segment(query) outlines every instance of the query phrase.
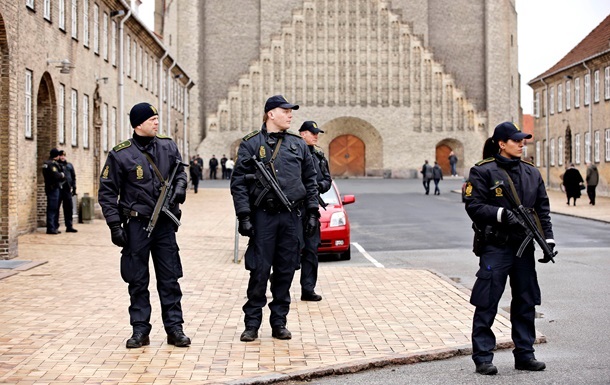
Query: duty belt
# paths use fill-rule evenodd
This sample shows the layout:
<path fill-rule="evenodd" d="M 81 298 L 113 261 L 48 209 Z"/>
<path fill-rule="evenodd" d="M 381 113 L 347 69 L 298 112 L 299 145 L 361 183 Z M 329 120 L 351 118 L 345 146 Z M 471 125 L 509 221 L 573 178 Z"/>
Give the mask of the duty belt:
<path fill-rule="evenodd" d="M 150 216 L 146 216 L 134 210 L 127 209 L 123 209 L 123 215 L 128 218 L 136 218 L 145 220 L 149 220 L 150 218 Z"/>
<path fill-rule="evenodd" d="M 262 205 L 262 209 L 267 212 L 272 213 L 288 212 L 288 209 L 277 200 L 273 199 L 269 199 L 264 201 Z M 297 210 L 303 207 L 304 202 L 302 200 L 291 203 L 291 210 Z"/>

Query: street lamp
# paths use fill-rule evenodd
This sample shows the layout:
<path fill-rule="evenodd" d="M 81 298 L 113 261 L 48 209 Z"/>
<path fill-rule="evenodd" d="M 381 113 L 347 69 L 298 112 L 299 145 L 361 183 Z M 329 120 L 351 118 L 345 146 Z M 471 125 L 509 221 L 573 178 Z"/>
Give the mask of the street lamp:
<path fill-rule="evenodd" d="M 58 60 L 53 60 L 47 59 L 47 65 L 54 63 L 58 63 L 61 65 L 56 66 L 56 68 L 60 68 L 60 73 L 65 74 L 70 74 L 71 68 L 75 68 L 68 59 Z"/>

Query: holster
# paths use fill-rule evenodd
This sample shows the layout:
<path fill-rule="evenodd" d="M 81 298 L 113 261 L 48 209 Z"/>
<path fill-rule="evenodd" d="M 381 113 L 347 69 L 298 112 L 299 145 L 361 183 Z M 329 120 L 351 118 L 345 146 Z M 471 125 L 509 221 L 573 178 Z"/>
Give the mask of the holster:
<path fill-rule="evenodd" d="M 480 257 L 485 243 L 485 235 L 484 231 L 483 231 L 477 227 L 475 223 L 474 224 L 473 222 L 472 227 L 474 231 L 473 246 L 473 250 L 472 250 L 475 255 L 476 256 Z"/>

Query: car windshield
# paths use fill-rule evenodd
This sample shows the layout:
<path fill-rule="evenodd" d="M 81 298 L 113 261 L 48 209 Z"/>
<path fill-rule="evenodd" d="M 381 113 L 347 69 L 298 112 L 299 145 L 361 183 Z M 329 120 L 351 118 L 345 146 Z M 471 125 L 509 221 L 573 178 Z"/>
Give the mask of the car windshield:
<path fill-rule="evenodd" d="M 325 203 L 331 205 L 335 205 L 339 204 L 339 198 L 336 191 L 334 187 L 331 187 L 328 191 L 322 194 L 321 195 L 321 196 Z"/>

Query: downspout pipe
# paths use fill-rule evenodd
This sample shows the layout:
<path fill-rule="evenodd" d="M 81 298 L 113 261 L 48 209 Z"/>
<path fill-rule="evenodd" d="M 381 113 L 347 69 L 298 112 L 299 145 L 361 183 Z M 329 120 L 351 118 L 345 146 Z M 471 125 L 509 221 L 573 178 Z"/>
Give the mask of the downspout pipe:
<path fill-rule="evenodd" d="M 189 131 L 187 126 L 190 113 L 189 109 L 189 105 L 190 89 L 194 84 L 191 78 L 186 85 L 183 90 L 183 149 L 182 153 L 186 155 L 190 158 L 188 151 L 188 139 L 187 141 Z"/>
<path fill-rule="evenodd" d="M 170 131 L 171 112 L 171 108 L 170 104 L 171 100 L 170 89 L 172 77 L 173 77 L 171 72 L 174 67 L 176 66 L 177 62 L 175 58 L 172 58 L 173 62 L 171 66 L 168 68 L 167 79 L 166 89 L 167 95 L 166 94 L 167 112 L 167 119 L 166 117 L 167 125 L 167 129 L 166 134 L 171 137 L 169 129 Z"/>
<path fill-rule="evenodd" d="M 120 137 L 121 142 L 126 139 L 125 128 L 125 117 L 124 94 L 124 25 L 127 19 L 131 18 L 132 12 L 131 8 L 122 1 L 123 6 L 124 6 L 128 9 L 127 14 L 123 17 L 119 23 L 119 66 L 118 70 L 119 74 L 118 91 L 118 95 L 119 101 L 118 105 L 119 111 Z"/>
<path fill-rule="evenodd" d="M 157 110 L 158 108 L 159 122 L 159 132 L 162 132 L 163 124 L 163 85 L 163 62 L 165 58 L 169 55 L 169 51 L 167 49 L 159 61 L 158 76 L 158 105 Z"/>
<path fill-rule="evenodd" d="M 588 120 L 589 142 L 589 154 L 590 158 L 588 161 L 592 162 L 593 158 L 593 146 L 592 123 L 592 108 L 593 104 L 592 91 L 593 86 L 592 82 L 593 82 L 591 70 L 586 64 L 583 60 L 582 65 L 587 69 L 589 77 L 589 113 Z M 587 161 L 587 159 L 584 160 Z"/>
<path fill-rule="evenodd" d="M 548 85 L 542 77 L 541 80 L 545 87 L 545 125 L 546 145 L 546 149 L 543 149 L 545 153 L 546 163 L 545 161 L 546 169 L 546 186 L 548 187 L 550 184 L 550 157 L 549 134 L 549 118 L 548 101 L 549 97 L 548 92 Z"/>

